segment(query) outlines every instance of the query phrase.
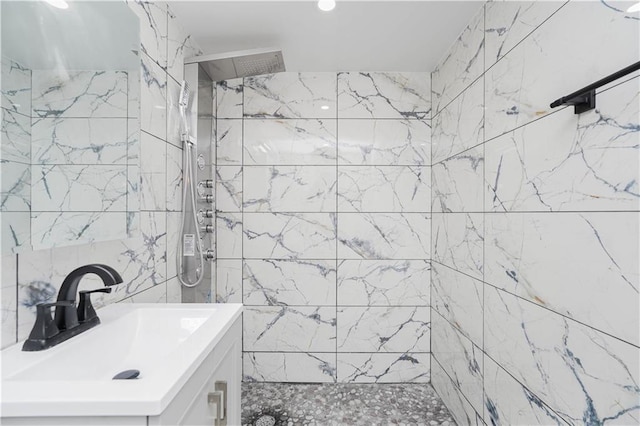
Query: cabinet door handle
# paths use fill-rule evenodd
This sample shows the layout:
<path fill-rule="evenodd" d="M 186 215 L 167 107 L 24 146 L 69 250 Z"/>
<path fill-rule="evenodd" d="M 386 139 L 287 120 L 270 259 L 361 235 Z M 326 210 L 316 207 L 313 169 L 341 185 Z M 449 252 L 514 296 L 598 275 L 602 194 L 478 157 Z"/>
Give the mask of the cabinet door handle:
<path fill-rule="evenodd" d="M 216 413 L 214 421 L 214 426 L 227 426 L 227 418 L 226 414 L 227 410 L 227 382 L 221 381 L 216 381 L 215 384 L 215 391 L 208 394 L 208 404 L 216 404 Z"/>

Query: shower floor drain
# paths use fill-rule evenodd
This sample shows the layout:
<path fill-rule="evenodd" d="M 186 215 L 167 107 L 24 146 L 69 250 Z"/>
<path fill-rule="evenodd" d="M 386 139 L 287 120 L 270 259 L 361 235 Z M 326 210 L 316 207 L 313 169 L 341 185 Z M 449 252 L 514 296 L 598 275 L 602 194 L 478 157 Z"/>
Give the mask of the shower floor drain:
<path fill-rule="evenodd" d="M 262 415 L 254 422 L 254 426 L 274 426 L 276 422 L 276 420 L 273 416 L 269 415 Z"/>

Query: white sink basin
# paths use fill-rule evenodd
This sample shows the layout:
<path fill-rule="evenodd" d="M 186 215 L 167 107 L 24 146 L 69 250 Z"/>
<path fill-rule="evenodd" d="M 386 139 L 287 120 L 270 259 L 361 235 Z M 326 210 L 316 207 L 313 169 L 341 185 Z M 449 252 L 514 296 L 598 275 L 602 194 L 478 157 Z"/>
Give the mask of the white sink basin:
<path fill-rule="evenodd" d="M 47 350 L 35 352 L 22 352 L 20 343 L 2 351 L 2 379 L 1 412 L 4 417 L 80 415 L 143 415 L 160 414 L 193 372 L 241 313 L 241 304 L 113 304 L 97 311 L 102 324 Z M 132 369 L 140 370 L 140 377 L 134 380 L 111 380 L 117 373 Z"/>

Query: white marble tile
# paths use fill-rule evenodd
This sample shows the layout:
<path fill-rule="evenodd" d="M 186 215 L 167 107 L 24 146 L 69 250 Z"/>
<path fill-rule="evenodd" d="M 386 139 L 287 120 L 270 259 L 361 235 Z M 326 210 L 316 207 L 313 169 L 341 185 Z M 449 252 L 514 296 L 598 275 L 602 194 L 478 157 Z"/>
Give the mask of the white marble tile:
<path fill-rule="evenodd" d="M 142 130 L 151 134 L 163 140 L 166 140 L 167 124 L 167 73 L 148 57 L 142 54 L 141 81 L 141 114 L 140 125 Z"/>
<path fill-rule="evenodd" d="M 459 271 L 479 279 L 483 279 L 483 269 L 484 231 L 483 227 L 484 215 L 480 213 L 434 213 L 432 217 L 432 235 L 431 239 L 432 249 L 432 259 Z"/>
<path fill-rule="evenodd" d="M 338 166 L 338 210 L 342 212 L 425 212 L 430 211 L 431 197 L 431 171 L 429 166 Z"/>
<path fill-rule="evenodd" d="M 638 307 L 638 295 L 640 291 L 640 269 L 638 239 L 640 228 L 640 218 L 637 213 L 619 213 L 573 213 L 551 214 L 546 213 L 500 214 L 487 215 L 486 227 L 487 243 L 485 248 L 487 265 L 485 275 L 487 282 L 548 308 L 637 345 L 640 344 L 640 315 Z"/>
<path fill-rule="evenodd" d="M 139 135 L 141 136 L 140 153 L 141 158 L 140 161 L 141 172 L 146 173 L 160 173 L 164 174 L 166 171 L 167 144 L 162 140 L 144 131 Z"/>
<path fill-rule="evenodd" d="M 336 137 L 337 119 L 293 119 L 289 120 L 257 119 L 245 119 L 244 124 L 244 165 L 334 165 L 336 161 Z"/>
<path fill-rule="evenodd" d="M 355 305 L 360 306 L 426 306 L 430 304 L 430 263 L 426 260 L 399 260 L 395 261 L 375 260 L 343 260 L 338 262 L 338 305 L 343 306 Z"/>
<path fill-rule="evenodd" d="M 183 181 L 182 167 L 183 161 L 183 150 L 170 144 L 167 144 L 166 171 L 166 209 L 169 211 L 182 211 Z"/>
<path fill-rule="evenodd" d="M 484 139 L 484 77 L 480 77 L 476 81 L 436 115 L 432 121 L 432 159 L 434 163 L 444 160 L 482 143 Z"/>
<path fill-rule="evenodd" d="M 637 379 L 640 375 L 638 348 L 611 337 L 499 290 L 486 286 L 485 291 L 485 302 L 491 309 L 485 310 L 485 351 L 508 372 L 568 422 L 596 424 L 612 419 L 618 424 L 636 424 L 639 416 Z"/>
<path fill-rule="evenodd" d="M 141 86 L 142 65 L 142 61 L 140 60 L 137 70 L 127 70 L 127 86 L 128 90 L 127 94 L 128 102 L 127 116 L 130 118 L 139 118 L 141 106 L 140 102 Z"/>
<path fill-rule="evenodd" d="M 140 39 L 142 51 L 148 55 L 162 67 L 166 69 L 167 63 L 167 36 L 168 32 L 167 13 L 167 2 L 161 1 L 126 0 L 132 11 L 138 16 L 140 23 Z"/>
<path fill-rule="evenodd" d="M 111 166 L 107 165 L 59 166 L 47 166 L 33 165 L 32 170 L 32 186 L 31 196 L 32 210 L 38 212 L 46 211 L 51 212 L 94 211 L 126 211 L 127 175 L 127 167 L 123 165 Z"/>
<path fill-rule="evenodd" d="M 126 164 L 128 149 L 127 118 L 54 118 L 34 120 L 31 132 L 32 164 Z"/>
<path fill-rule="evenodd" d="M 168 280 L 166 284 L 167 288 L 166 299 L 167 297 L 167 303 L 182 303 L 182 286 L 180 282 L 177 277 L 173 277 Z M 171 259 L 168 260 L 171 261 Z"/>
<path fill-rule="evenodd" d="M 341 119 L 339 123 L 338 148 L 338 164 L 365 165 L 415 165 L 422 166 L 431 164 L 431 128 L 429 120 L 379 120 Z"/>
<path fill-rule="evenodd" d="M 62 246 L 84 244 L 100 241 L 123 239 L 128 238 L 127 213 L 123 212 L 31 212 L 31 242 L 34 250 L 39 250 Z"/>
<path fill-rule="evenodd" d="M 0 318 L 2 323 L 0 339 L 0 348 L 4 348 L 17 342 L 17 255 L 2 255 L 2 281 L 0 298 L 1 302 L 0 309 Z"/>
<path fill-rule="evenodd" d="M 244 212 L 251 212 L 267 211 L 272 212 L 286 211 L 305 212 L 334 212 L 336 208 L 336 166 L 246 166 L 244 170 Z"/>
<path fill-rule="evenodd" d="M 347 259 L 428 259 L 430 255 L 430 242 L 429 237 L 430 219 L 428 214 L 416 213 L 338 213 L 338 258 Z"/>
<path fill-rule="evenodd" d="M 433 112 L 434 116 L 438 113 L 467 87 L 479 76 L 484 72 L 484 6 L 480 6 L 478 12 L 463 31 L 441 60 L 432 73 L 432 92 Z"/>
<path fill-rule="evenodd" d="M 379 353 L 341 353 L 337 355 L 338 375 L 338 382 L 359 383 L 428 383 L 430 379 L 430 355 L 426 353 L 405 353 L 401 354 Z"/>
<path fill-rule="evenodd" d="M 30 214 L 27 212 L 12 212 L 2 211 L 0 223 L 2 235 L 1 246 L 3 254 L 14 253 L 18 253 L 31 250 L 31 233 Z"/>
<path fill-rule="evenodd" d="M 182 143 L 180 137 L 181 118 L 178 105 L 180 100 L 181 86 L 177 81 L 170 77 L 167 77 L 166 96 L 166 112 L 167 116 L 166 127 L 166 141 L 178 147 L 182 147 Z"/>
<path fill-rule="evenodd" d="M 336 305 L 336 271 L 335 260 L 265 260 L 245 260 L 243 266 L 243 297 L 242 302 L 246 305 L 332 306 Z"/>
<path fill-rule="evenodd" d="M 216 202 L 215 207 L 218 212 L 242 212 L 243 191 L 242 187 L 243 183 L 243 168 L 240 166 L 216 166 L 216 183 L 215 196 Z"/>
<path fill-rule="evenodd" d="M 127 121 L 127 163 L 130 165 L 139 165 L 140 159 L 140 146 L 141 142 L 140 119 L 138 118 L 129 118 Z"/>
<path fill-rule="evenodd" d="M 338 307 L 337 352 L 430 352 L 430 308 L 426 307 Z"/>
<path fill-rule="evenodd" d="M 465 396 L 476 412 L 483 413 L 483 388 L 482 351 L 437 313 L 433 311 L 432 320 L 432 353 L 454 384 Z"/>
<path fill-rule="evenodd" d="M 485 10 L 485 52 L 486 68 L 490 67 L 525 38 L 556 11 L 568 2 L 564 1 L 494 1 L 486 3 Z"/>
<path fill-rule="evenodd" d="M 32 75 L 32 116 L 40 118 L 71 117 L 127 117 L 127 107 L 128 103 L 127 92 L 127 73 L 123 71 L 55 71 L 33 70 Z"/>
<path fill-rule="evenodd" d="M 243 271 L 243 263 L 241 259 L 218 259 L 216 262 L 216 303 L 242 303 Z"/>
<path fill-rule="evenodd" d="M 482 282 L 435 262 L 432 264 L 431 285 L 432 297 L 431 302 L 434 309 L 480 348 L 483 344 L 483 328 L 481 319 L 483 315 L 483 286 Z"/>
<path fill-rule="evenodd" d="M 6 109 L 14 113 L 18 113 L 28 117 L 31 117 L 31 70 L 16 62 L 2 55 L 1 64 L 1 71 L 0 78 L 2 87 L 0 91 L 1 97 L 1 106 Z"/>
<path fill-rule="evenodd" d="M 331 259 L 336 257 L 336 214 L 324 213 L 244 213 L 244 258 L 304 259 Z"/>
<path fill-rule="evenodd" d="M 320 353 L 275 353 L 243 352 L 243 381 L 269 382 L 318 383 L 336 383 L 336 354 Z"/>
<path fill-rule="evenodd" d="M 483 211 L 483 191 L 484 185 L 483 174 L 484 164 L 483 147 L 478 147 L 464 152 L 432 166 L 432 207 L 434 212 L 478 212 Z"/>
<path fill-rule="evenodd" d="M 216 115 L 218 119 L 239 118 L 243 117 L 243 78 L 236 78 L 217 82 L 216 87 Z"/>
<path fill-rule="evenodd" d="M 188 59 L 203 53 L 192 36 L 187 33 L 182 26 L 169 6 L 168 11 L 167 36 L 167 71 L 176 81 L 181 82 L 184 76 L 184 59 Z"/>
<path fill-rule="evenodd" d="M 167 283 L 161 283 L 133 295 L 121 301 L 127 303 L 167 303 Z"/>
<path fill-rule="evenodd" d="M 567 108 L 542 120 L 536 121 L 491 141 L 486 144 L 486 177 L 488 189 L 486 196 L 486 206 L 493 211 L 628 210 L 638 210 L 640 205 L 640 187 L 638 181 L 640 170 L 638 162 L 640 130 L 640 104 L 638 78 L 617 86 L 597 96 L 597 109 L 575 116 L 572 108 Z"/>
<path fill-rule="evenodd" d="M 134 214 L 140 210 L 140 192 L 142 183 L 141 182 L 142 178 L 140 173 L 139 166 L 134 165 L 132 166 L 127 166 L 127 192 L 126 196 L 127 208 L 127 213 Z"/>
<path fill-rule="evenodd" d="M 164 173 L 143 173 L 140 174 L 140 209 L 143 211 L 154 211 L 165 210 L 168 201 L 167 198 L 166 177 Z"/>
<path fill-rule="evenodd" d="M 431 384 L 445 404 L 447 408 L 456 421 L 458 425 L 482 425 L 486 424 L 482 420 L 482 416 L 477 413 L 458 388 L 456 387 L 437 361 L 432 355 L 431 364 Z"/>
<path fill-rule="evenodd" d="M 216 121 L 216 152 L 218 165 L 237 164 L 243 164 L 243 121 L 236 119 L 222 119 L 218 118 Z"/>
<path fill-rule="evenodd" d="M 113 259 L 113 263 L 108 264 L 113 267 L 123 276 L 123 283 L 115 287 L 109 299 L 119 300 L 128 295 L 137 293 L 148 288 L 162 284 L 167 281 L 167 227 L 166 212 L 141 212 L 140 231 L 140 236 L 129 240 L 104 242 L 91 245 L 89 250 L 79 250 L 79 264 L 100 263 L 107 259 Z M 170 263 L 176 259 L 169 259 Z M 96 298 L 98 302 L 101 298 Z"/>
<path fill-rule="evenodd" d="M 216 250 L 218 259 L 233 258 L 239 259 L 243 257 L 243 218 L 241 213 L 217 213 L 216 218 Z"/>
<path fill-rule="evenodd" d="M 166 237 L 167 245 L 167 278 L 173 278 L 177 276 L 177 247 L 179 240 L 179 236 L 182 217 L 180 212 L 167 212 L 167 239 Z"/>
<path fill-rule="evenodd" d="M 244 117 L 296 118 L 336 118 L 336 73 L 326 72 L 306 72 L 302 73 L 290 72 L 278 73 L 244 78 Z"/>
<path fill-rule="evenodd" d="M 2 115 L 1 119 L 2 121 L 0 135 L 2 138 L 2 143 L 0 147 L 0 153 L 3 161 L 10 161 L 21 162 L 27 164 L 31 162 L 31 131 L 31 119 L 27 116 L 12 111 L 8 109 L 2 108 L 1 111 Z"/>
<path fill-rule="evenodd" d="M 637 40 L 640 29 L 640 21 L 621 10 L 600 2 L 572 2 L 563 7 L 515 48 L 488 70 L 486 77 L 486 118 L 485 137 L 489 139 L 532 121 L 552 111 L 549 106 L 552 101 L 587 85 L 637 61 L 638 55 L 638 44 L 634 42 L 620 44 L 620 40 Z M 607 28 L 615 28 L 615 31 L 594 31 L 585 37 L 583 28 Z"/>
<path fill-rule="evenodd" d="M 255 351 L 262 351 L 323 352 L 335 352 L 336 326 L 336 309 L 329 307 L 266 307 L 245 307 L 243 311 L 243 349 L 248 352 Z"/>
<path fill-rule="evenodd" d="M 485 409 L 484 415 L 488 423 L 495 425 L 543 425 L 565 425 L 566 423 L 537 396 L 513 378 L 489 357 L 484 355 L 484 395 Z"/>
<path fill-rule="evenodd" d="M 430 75 L 426 72 L 342 72 L 338 74 L 338 118 L 393 118 L 416 119 L 429 119 L 431 110 L 430 87 Z"/>
<path fill-rule="evenodd" d="M 29 164 L 21 163 L 17 163 L 9 161 L 3 162 L 1 164 L 0 174 L 2 177 L 0 184 L 1 192 L 1 202 L 0 207 L 2 212 L 18 211 L 25 212 L 29 212 L 31 208 L 31 168 Z"/>

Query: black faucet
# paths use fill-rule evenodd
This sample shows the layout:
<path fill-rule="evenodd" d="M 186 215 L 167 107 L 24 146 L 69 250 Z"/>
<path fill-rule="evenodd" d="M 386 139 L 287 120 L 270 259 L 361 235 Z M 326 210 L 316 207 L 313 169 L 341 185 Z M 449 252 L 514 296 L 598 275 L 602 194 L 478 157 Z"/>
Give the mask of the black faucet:
<path fill-rule="evenodd" d="M 80 267 L 71 272 L 64 280 L 58 293 L 57 302 L 37 305 L 37 312 L 36 321 L 28 339 L 24 343 L 22 351 L 37 351 L 47 349 L 54 346 L 99 324 L 100 321 L 91 303 L 90 294 L 97 292 L 111 293 L 111 286 L 124 282 L 121 277 L 112 267 L 101 264 L 93 264 Z M 81 279 L 88 274 L 97 274 L 102 280 L 106 288 L 89 291 L 80 291 L 80 299 L 77 309 L 75 305 L 76 296 Z M 51 309 L 55 305 L 55 321 L 51 315 Z"/>

